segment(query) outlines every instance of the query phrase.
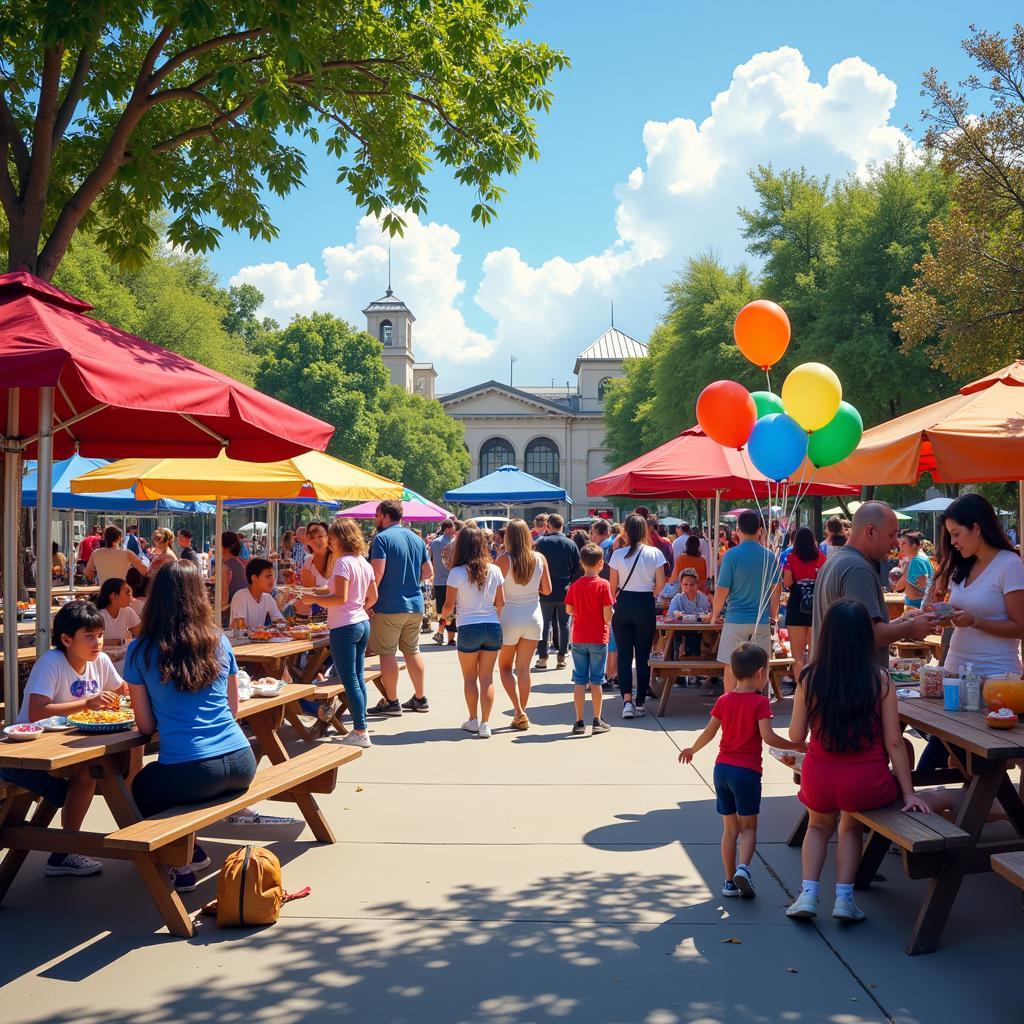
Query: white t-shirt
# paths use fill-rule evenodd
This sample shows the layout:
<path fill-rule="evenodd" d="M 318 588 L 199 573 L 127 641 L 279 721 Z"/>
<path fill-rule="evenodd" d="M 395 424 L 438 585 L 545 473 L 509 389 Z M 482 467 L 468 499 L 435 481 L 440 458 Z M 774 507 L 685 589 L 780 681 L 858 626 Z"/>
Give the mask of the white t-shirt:
<path fill-rule="evenodd" d="M 968 585 L 953 583 L 950 592 L 950 601 L 955 608 L 967 611 L 978 618 L 997 621 L 1009 621 L 1004 597 L 1007 593 L 1024 590 L 1024 564 L 1015 553 L 1003 550 L 999 552 L 988 566 Z M 1019 639 L 996 637 L 972 627 L 958 627 L 954 630 L 945 664 L 954 672 L 959 672 L 962 665 L 973 664 L 976 671 L 982 676 L 1006 673 L 1020 674 L 1022 670 L 1021 645 Z"/>
<path fill-rule="evenodd" d="M 111 660 L 118 664 L 123 663 L 127 642 L 131 639 L 129 631 L 139 625 L 141 621 L 139 615 L 130 607 L 120 609 L 116 618 L 105 608 L 99 611 L 104 620 L 104 645 L 114 644 L 119 649 L 112 651 L 106 651 Z"/>
<path fill-rule="evenodd" d="M 500 619 L 494 603 L 498 588 L 502 586 L 504 581 L 500 570 L 492 563 L 487 566 L 487 576 L 481 588 L 469 580 L 468 573 L 464 566 L 458 566 L 450 570 L 447 583 L 448 589 L 455 588 L 457 592 L 456 609 L 456 626 L 460 629 L 463 625 L 478 623 L 499 623 Z"/>
<path fill-rule="evenodd" d="M 613 552 L 609 564 L 618 574 L 618 587 L 628 592 L 653 593 L 657 569 L 664 566 L 664 557 L 659 549 L 646 545 L 641 545 L 632 557 L 627 557 L 628 547 L 619 548 Z M 629 576 L 628 585 L 625 583 Z"/>
<path fill-rule="evenodd" d="M 31 671 L 24 693 L 24 698 L 18 718 L 19 723 L 29 722 L 30 699 L 32 695 L 43 695 L 54 703 L 63 703 L 75 700 L 91 699 L 104 690 L 118 690 L 124 683 L 109 657 L 101 652 L 95 661 L 86 663 L 84 671 L 80 674 L 75 671 L 62 651 L 53 648 L 38 659 Z"/>
<path fill-rule="evenodd" d="M 119 578 L 124 579 L 131 564 L 128 552 L 122 548 L 97 547 L 90 558 L 97 573 L 96 583 L 101 586 L 108 578 Z"/>
<path fill-rule="evenodd" d="M 270 593 L 261 594 L 259 600 L 254 599 L 248 587 L 236 592 L 231 599 L 229 621 L 233 621 L 238 618 L 244 619 L 247 628 L 252 629 L 263 628 L 266 624 L 268 614 L 272 622 L 283 621 L 284 617 Z"/>

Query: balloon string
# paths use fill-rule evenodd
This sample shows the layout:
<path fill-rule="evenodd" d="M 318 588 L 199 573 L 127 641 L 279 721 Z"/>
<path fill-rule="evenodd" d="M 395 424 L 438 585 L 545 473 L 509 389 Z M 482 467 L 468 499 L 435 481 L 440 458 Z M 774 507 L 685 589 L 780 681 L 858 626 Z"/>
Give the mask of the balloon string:
<path fill-rule="evenodd" d="M 765 585 L 770 571 L 769 566 L 769 559 L 765 558 L 762 562 L 762 568 L 759 592 L 759 603 L 755 626 L 759 625 L 762 614 L 767 605 Z M 756 508 L 766 529 L 768 528 L 770 521 L 770 516 L 766 517 L 761 508 L 760 500 L 757 495 L 749 465 L 746 459 L 746 454 L 741 448 L 740 452 L 746 474 L 750 484 Z M 766 484 L 768 507 L 769 514 L 772 506 L 771 482 L 766 476 Z"/>
<path fill-rule="evenodd" d="M 765 373 L 768 392 L 772 393 L 769 371 L 770 367 L 764 367 Z"/>

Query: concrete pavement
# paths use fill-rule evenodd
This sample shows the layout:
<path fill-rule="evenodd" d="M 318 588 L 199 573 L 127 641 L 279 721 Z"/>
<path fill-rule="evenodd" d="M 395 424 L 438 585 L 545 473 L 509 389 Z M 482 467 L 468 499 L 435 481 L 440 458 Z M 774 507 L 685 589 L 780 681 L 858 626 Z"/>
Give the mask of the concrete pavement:
<path fill-rule="evenodd" d="M 268 1020 L 283 1024 L 332 1019 L 392 1022 L 641 1022 L 645 1024 L 935 1022 L 969 1016 L 976 1024 L 1020 1019 L 1020 998 L 1008 974 L 1024 920 L 1016 892 L 994 875 L 968 878 L 939 953 L 910 959 L 901 950 L 927 883 L 906 880 L 895 856 L 882 867 L 887 880 L 857 898 L 870 919 L 857 927 L 841 927 L 829 918 L 832 874 L 823 877 L 823 917 L 815 924 L 789 922 L 783 912 L 800 883 L 799 852 L 783 844 L 800 810 L 790 774 L 766 754 L 755 902 L 722 899 L 718 819 L 709 782 L 715 749 L 703 750 L 691 767 L 679 767 L 675 755 L 703 729 L 711 700 L 704 692 L 676 691 L 669 716 L 622 722 L 618 698 L 607 702 L 608 735 L 573 737 L 569 670 L 537 674 L 528 733 L 511 732 L 508 700 L 498 685 L 493 738 L 484 741 L 458 730 L 466 714 L 454 650 L 429 648 L 426 653 L 431 713 L 374 722 L 374 747 L 342 774 L 338 789 L 320 800 L 340 842 L 320 847 L 300 828 L 214 828 L 206 845 L 215 860 L 198 891 L 184 898 L 192 910 L 214 896 L 216 871 L 227 852 L 251 839 L 271 846 L 281 859 L 286 888 L 312 887 L 312 896 L 286 906 L 277 926 L 255 931 L 219 930 L 207 920 L 192 941 L 168 938 L 129 866 L 111 861 L 97 879 L 45 879 L 40 854 L 31 857 L 0 911 L 0 1005 L 8 1022 L 197 1024 Z M 107 813 L 97 805 L 87 826 L 102 828 Z M 782 702 L 775 727 L 785 729 L 788 702 Z"/>

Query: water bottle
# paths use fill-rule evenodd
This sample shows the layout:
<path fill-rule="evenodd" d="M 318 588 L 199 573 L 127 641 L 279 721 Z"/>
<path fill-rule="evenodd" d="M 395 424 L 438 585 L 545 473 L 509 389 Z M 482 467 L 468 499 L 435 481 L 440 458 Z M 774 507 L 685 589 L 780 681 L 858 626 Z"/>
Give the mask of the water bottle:
<path fill-rule="evenodd" d="M 973 663 L 968 663 L 963 674 L 963 705 L 965 711 L 979 711 L 981 707 L 981 676 L 975 672 Z"/>

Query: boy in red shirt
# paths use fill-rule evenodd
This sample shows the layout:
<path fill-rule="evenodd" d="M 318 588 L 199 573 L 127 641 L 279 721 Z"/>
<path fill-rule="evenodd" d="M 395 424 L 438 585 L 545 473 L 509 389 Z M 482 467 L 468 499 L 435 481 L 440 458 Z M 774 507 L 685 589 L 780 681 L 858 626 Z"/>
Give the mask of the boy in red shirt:
<path fill-rule="evenodd" d="M 572 616 L 571 644 L 576 722 L 572 729 L 572 735 L 584 735 L 586 731 L 583 718 L 586 686 L 589 682 L 594 713 L 592 735 L 609 732 L 610 727 L 601 717 L 603 683 L 608 652 L 609 626 L 613 611 L 610 584 L 600 576 L 604 563 L 604 553 L 598 545 L 589 542 L 580 550 L 580 561 L 584 574 L 569 586 L 565 600 L 567 612 Z"/>
<path fill-rule="evenodd" d="M 731 669 L 737 681 L 735 689 L 719 697 L 712 709 L 710 722 L 693 746 L 680 751 L 679 763 L 690 763 L 697 752 L 709 743 L 721 728 L 722 736 L 714 770 L 717 811 L 723 818 L 722 855 L 726 878 L 722 896 L 753 899 L 756 895 L 749 868 L 756 848 L 757 818 L 761 800 L 762 742 L 779 749 L 804 751 L 805 745 L 776 735 L 768 722 L 773 718 L 769 699 L 761 693 L 767 681 L 768 655 L 762 648 L 752 643 L 740 643 L 731 655 Z M 739 844 L 739 861 L 737 865 L 737 840 Z"/>

